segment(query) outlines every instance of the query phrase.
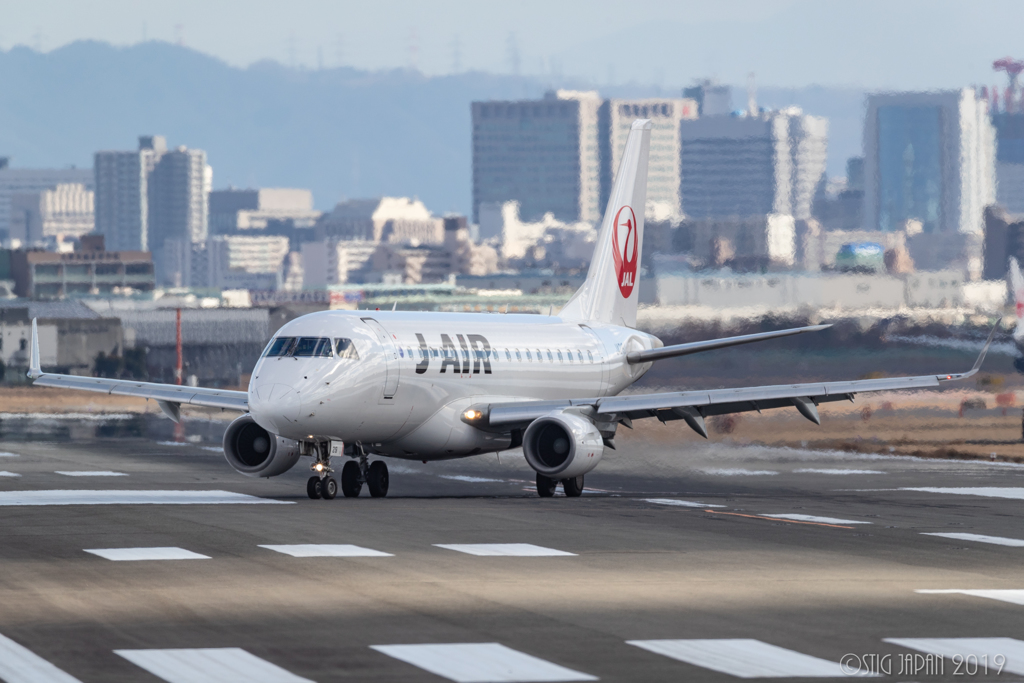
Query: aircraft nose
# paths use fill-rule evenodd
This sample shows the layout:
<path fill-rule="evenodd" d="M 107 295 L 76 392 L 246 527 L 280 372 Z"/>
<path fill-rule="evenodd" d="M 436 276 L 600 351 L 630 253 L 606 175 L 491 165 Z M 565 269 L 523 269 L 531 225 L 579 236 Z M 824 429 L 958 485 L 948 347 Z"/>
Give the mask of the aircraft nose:
<path fill-rule="evenodd" d="M 250 398 L 250 411 L 257 423 L 275 425 L 278 432 L 282 431 L 284 424 L 297 422 L 299 418 L 301 405 L 300 396 L 291 386 L 280 383 L 266 383 L 253 388 Z"/>

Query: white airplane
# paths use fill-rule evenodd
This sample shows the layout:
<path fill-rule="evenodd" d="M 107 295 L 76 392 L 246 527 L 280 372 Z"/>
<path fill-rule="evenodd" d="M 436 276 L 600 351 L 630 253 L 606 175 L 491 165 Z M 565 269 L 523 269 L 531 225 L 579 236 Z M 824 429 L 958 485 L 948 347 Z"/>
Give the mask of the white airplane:
<path fill-rule="evenodd" d="M 343 495 L 358 496 L 364 483 L 376 498 L 388 494 L 388 468 L 377 456 L 426 461 L 458 458 L 522 447 L 527 462 L 535 470 L 538 495 L 552 496 L 560 482 L 567 497 L 579 496 L 584 488 L 584 475 L 597 466 L 620 426 L 638 419 L 680 420 L 706 438 L 706 416 L 791 406 L 819 425 L 818 403 L 852 399 L 856 393 L 930 387 L 976 374 L 986 350 L 967 373 L 838 382 L 657 393 L 619 396 L 658 360 L 823 329 L 823 325 L 668 346 L 652 335 L 635 329 L 651 122 L 639 119 L 632 126 L 586 280 L 557 316 L 336 310 L 308 314 L 283 326 L 257 362 L 247 392 L 42 373 L 34 321 L 30 375 L 38 385 L 154 398 L 166 415 L 177 422 L 182 404 L 237 410 L 242 413 L 224 432 L 224 453 L 232 468 L 248 476 L 269 477 L 285 473 L 304 456 L 312 458 L 307 493 L 312 498 L 334 498 L 339 486 L 332 475 L 334 460 L 347 457 L 340 475 Z"/>

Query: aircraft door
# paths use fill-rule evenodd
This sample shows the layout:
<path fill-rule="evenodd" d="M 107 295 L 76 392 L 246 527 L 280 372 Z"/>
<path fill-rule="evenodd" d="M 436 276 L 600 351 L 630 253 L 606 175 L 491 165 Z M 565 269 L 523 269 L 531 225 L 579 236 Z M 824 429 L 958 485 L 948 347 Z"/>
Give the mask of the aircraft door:
<path fill-rule="evenodd" d="M 609 381 L 609 373 L 606 361 L 607 352 L 604 343 L 598 334 L 591 328 L 583 324 L 579 324 L 580 328 L 586 332 L 593 344 L 591 350 L 595 356 L 595 361 L 600 365 L 599 376 L 599 383 L 595 391 L 602 394 L 607 388 Z"/>
<path fill-rule="evenodd" d="M 390 403 L 397 391 L 400 377 L 400 367 L 397 346 L 392 337 L 379 322 L 372 318 L 362 318 L 363 322 L 373 330 L 381 345 L 385 360 L 385 382 L 382 403 Z"/>

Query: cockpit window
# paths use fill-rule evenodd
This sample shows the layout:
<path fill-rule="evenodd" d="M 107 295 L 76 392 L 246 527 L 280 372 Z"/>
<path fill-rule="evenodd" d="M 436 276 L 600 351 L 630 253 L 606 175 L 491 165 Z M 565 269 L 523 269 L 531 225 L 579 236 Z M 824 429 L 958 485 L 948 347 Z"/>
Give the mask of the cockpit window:
<path fill-rule="evenodd" d="M 335 343 L 336 353 L 339 358 L 356 360 L 360 359 L 354 344 L 351 339 L 343 338 L 336 338 Z"/>
<path fill-rule="evenodd" d="M 320 341 L 320 338 L 310 337 L 302 337 L 304 338 L 299 338 L 291 354 L 296 357 L 312 357 L 316 355 L 316 351 Z"/>
<path fill-rule="evenodd" d="M 268 357 L 280 357 L 284 356 L 301 357 L 332 357 L 332 346 L 330 338 L 303 337 L 299 338 L 291 337 L 278 337 L 270 344 L 264 355 Z"/>
<path fill-rule="evenodd" d="M 290 337 L 277 337 L 270 345 L 264 355 L 268 357 L 281 356 L 289 355 L 291 348 L 296 340 L 296 338 Z"/>

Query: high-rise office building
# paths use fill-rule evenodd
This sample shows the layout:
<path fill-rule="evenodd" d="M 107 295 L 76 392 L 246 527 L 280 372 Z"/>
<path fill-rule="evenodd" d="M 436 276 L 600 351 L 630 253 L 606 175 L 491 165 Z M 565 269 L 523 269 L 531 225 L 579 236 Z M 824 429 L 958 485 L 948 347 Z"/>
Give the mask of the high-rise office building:
<path fill-rule="evenodd" d="M 94 189 L 93 169 L 33 169 L 11 168 L 7 157 L 0 157 L 0 240 L 10 237 L 11 199 L 14 194 L 37 193 L 52 189 L 61 184 L 82 184 L 88 192 Z"/>
<path fill-rule="evenodd" d="M 814 192 L 825 171 L 827 154 L 828 119 L 803 114 L 798 108 L 791 108 L 743 116 L 708 116 L 693 120 L 682 120 L 680 124 L 681 151 L 680 160 L 681 171 L 680 190 L 682 210 L 688 218 L 698 220 L 751 217 L 772 214 L 788 215 L 799 221 L 810 218 Z"/>
<path fill-rule="evenodd" d="M 208 197 L 212 180 L 212 169 L 207 165 L 205 151 L 179 147 L 161 155 L 152 172 L 148 183 L 149 201 L 149 241 L 151 249 L 158 249 L 165 239 L 176 239 L 197 242 L 206 240 L 208 227 Z"/>
<path fill-rule="evenodd" d="M 995 133 L 988 114 L 987 102 L 968 87 L 957 91 L 877 94 L 868 96 L 864 133 L 865 205 L 866 227 L 887 231 L 901 230 L 911 221 L 918 223 L 923 234 L 940 233 L 982 234 L 984 208 L 995 201 Z"/>
<path fill-rule="evenodd" d="M 992 121 L 996 131 L 996 197 L 998 204 L 1013 214 L 1024 214 L 1024 112 L 1010 112 L 1004 111 L 992 113 Z"/>
<path fill-rule="evenodd" d="M 166 150 L 166 142 L 162 136 L 141 136 L 139 140 L 139 148 L 134 151 L 101 151 L 94 154 L 96 232 L 105 236 L 107 248 L 113 251 L 128 250 L 149 251 L 149 178 L 159 158 Z"/>
<path fill-rule="evenodd" d="M 520 101 L 476 102 L 472 103 L 473 187 L 473 222 L 479 222 L 480 204 L 501 204 L 508 201 L 518 201 L 523 219 L 535 220 L 550 212 L 558 219 L 566 221 L 598 221 L 603 211 L 600 202 L 600 170 L 598 116 L 601 100 L 596 92 L 559 91 L 548 93 L 543 100 Z"/>
<path fill-rule="evenodd" d="M 11 196 L 11 213 L 10 236 L 31 245 L 46 241 L 58 241 L 64 238 L 78 238 L 94 230 L 94 193 L 79 183 L 57 184 L 53 189 L 32 192 L 16 193 Z"/>
<path fill-rule="evenodd" d="M 601 192 L 600 205 L 603 210 L 607 203 L 631 126 L 636 119 L 650 119 L 652 123 L 648 176 L 647 201 L 664 206 L 669 214 L 681 214 L 680 190 L 680 121 L 697 119 L 698 104 L 695 100 L 674 98 L 638 100 L 608 99 L 602 105 L 599 116 L 601 171 Z"/>

